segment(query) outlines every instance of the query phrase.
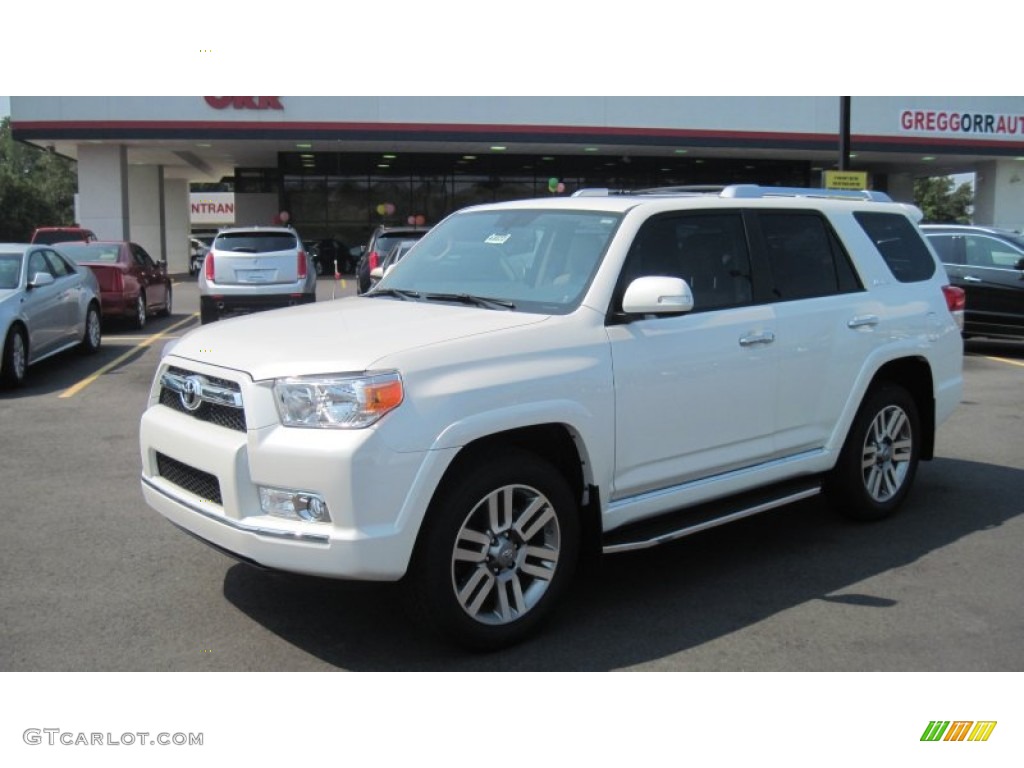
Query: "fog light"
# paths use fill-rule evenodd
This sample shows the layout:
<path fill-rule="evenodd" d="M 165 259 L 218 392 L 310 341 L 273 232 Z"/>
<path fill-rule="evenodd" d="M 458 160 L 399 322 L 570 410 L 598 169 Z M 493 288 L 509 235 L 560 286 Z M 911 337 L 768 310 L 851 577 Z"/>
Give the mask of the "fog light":
<path fill-rule="evenodd" d="M 259 491 L 260 502 L 263 513 L 270 515 L 295 520 L 310 522 L 330 522 L 331 518 L 325 500 L 319 495 L 306 492 L 264 487 L 260 486 Z"/>

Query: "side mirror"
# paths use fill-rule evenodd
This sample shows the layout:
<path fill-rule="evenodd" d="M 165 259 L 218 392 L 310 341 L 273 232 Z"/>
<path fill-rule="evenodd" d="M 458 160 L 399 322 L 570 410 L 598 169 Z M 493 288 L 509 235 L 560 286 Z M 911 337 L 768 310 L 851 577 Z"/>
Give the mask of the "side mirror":
<path fill-rule="evenodd" d="M 630 315 L 658 314 L 656 315 L 686 313 L 694 308 L 694 300 L 692 292 L 686 281 L 680 278 L 655 276 L 640 277 L 630 283 L 623 298 L 623 311 Z"/>
<path fill-rule="evenodd" d="M 1017 262 L 1015 266 L 1015 269 L 1019 271 L 1024 271 L 1024 258 L 1020 258 Z"/>
<path fill-rule="evenodd" d="M 29 288 L 41 288 L 52 284 L 56 281 L 53 275 L 47 272 L 37 272 L 32 278 L 28 285 Z"/>

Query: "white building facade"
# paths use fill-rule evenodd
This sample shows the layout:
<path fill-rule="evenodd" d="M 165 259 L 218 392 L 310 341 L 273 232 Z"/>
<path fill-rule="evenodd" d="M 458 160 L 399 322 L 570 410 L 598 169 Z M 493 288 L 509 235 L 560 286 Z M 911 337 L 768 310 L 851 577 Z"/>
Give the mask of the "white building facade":
<path fill-rule="evenodd" d="M 133 240 L 168 261 L 172 272 L 186 269 L 192 209 L 189 185 L 227 182 L 234 191 L 233 220 L 235 224 L 272 224 L 285 212 L 304 238 L 336 238 L 357 245 L 377 223 L 433 222 L 466 203 L 570 193 L 583 186 L 630 188 L 687 184 L 749 183 L 820 186 L 823 173 L 839 162 L 840 97 L 405 97 L 179 96 L 175 97 L 11 97 L 13 136 L 78 160 L 78 221 L 104 238 Z M 867 172 L 868 186 L 888 192 L 896 200 L 911 201 L 915 178 L 963 173 L 976 173 L 975 222 L 1017 228 L 1024 226 L 1024 97 L 852 97 L 849 169 Z"/>

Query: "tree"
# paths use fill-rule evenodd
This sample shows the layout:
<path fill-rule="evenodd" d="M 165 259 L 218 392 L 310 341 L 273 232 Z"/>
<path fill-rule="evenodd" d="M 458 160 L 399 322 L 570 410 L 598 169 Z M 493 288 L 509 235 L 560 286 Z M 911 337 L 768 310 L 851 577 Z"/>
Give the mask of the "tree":
<path fill-rule="evenodd" d="M 973 204 L 973 189 L 971 183 L 963 183 L 954 190 L 954 180 L 950 177 L 918 178 L 914 183 L 914 196 L 916 205 L 922 210 L 925 222 L 936 223 L 955 223 L 966 224 L 970 223 L 970 210 Z"/>
<path fill-rule="evenodd" d="M 27 242 L 36 226 L 71 225 L 74 220 L 74 196 L 77 185 L 75 162 L 47 151 L 13 140 L 10 127 L 10 117 L 5 117 L 0 125 L 0 242 Z"/>

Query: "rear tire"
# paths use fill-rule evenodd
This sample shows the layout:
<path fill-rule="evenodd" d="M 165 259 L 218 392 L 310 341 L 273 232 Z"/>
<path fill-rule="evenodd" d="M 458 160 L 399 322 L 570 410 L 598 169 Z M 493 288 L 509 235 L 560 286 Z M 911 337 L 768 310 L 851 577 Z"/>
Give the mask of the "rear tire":
<path fill-rule="evenodd" d="M 100 349 L 102 338 L 101 320 L 99 310 L 95 304 L 91 304 L 88 308 L 85 323 L 85 328 L 82 341 L 80 347 L 81 351 L 86 354 L 94 354 Z"/>
<path fill-rule="evenodd" d="M 422 619 L 447 639 L 473 649 L 490 650 L 512 645 L 531 634 L 550 612 L 570 582 L 579 552 L 579 511 L 568 483 L 554 467 L 530 452 L 509 449 L 499 457 L 475 459 L 462 465 L 438 492 L 430 506 L 406 582 L 413 606 Z"/>
<path fill-rule="evenodd" d="M 916 402 L 903 387 L 892 384 L 884 384 L 868 392 L 852 425 L 837 463 L 827 479 L 826 490 L 832 502 L 843 514 L 852 519 L 866 521 L 880 520 L 892 514 L 904 501 L 912 485 L 919 460 L 921 440 L 920 421 Z"/>

